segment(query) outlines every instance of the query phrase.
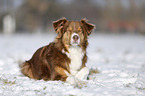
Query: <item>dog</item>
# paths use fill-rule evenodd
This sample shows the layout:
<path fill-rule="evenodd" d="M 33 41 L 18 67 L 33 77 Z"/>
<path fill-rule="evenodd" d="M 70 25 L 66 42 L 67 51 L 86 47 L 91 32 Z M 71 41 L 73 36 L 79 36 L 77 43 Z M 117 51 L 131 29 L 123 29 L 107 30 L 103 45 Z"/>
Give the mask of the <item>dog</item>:
<path fill-rule="evenodd" d="M 31 59 L 22 63 L 21 67 L 21 71 L 24 75 L 34 79 L 41 80 L 39 79 L 48 80 L 58 80 L 65 81 L 71 84 L 72 85 L 76 85 L 79 80 L 83 80 L 87 79 L 88 73 L 89 75 L 89 70 L 86 66 L 87 58 L 86 50 L 88 45 L 88 37 L 91 33 L 93 30 L 95 26 L 93 24 L 87 23 L 88 22 L 84 19 L 79 20 L 81 21 L 69 21 L 65 18 L 62 18 L 58 20 L 53 22 L 53 26 L 57 34 L 58 34 L 53 42 L 46 46 L 44 46 L 38 49 L 34 54 Z"/>

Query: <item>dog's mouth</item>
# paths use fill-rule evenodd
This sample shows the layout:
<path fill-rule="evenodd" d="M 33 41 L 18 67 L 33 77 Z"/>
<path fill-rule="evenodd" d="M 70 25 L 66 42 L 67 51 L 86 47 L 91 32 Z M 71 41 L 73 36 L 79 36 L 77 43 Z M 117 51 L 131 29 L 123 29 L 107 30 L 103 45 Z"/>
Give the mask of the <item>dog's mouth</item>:
<path fill-rule="evenodd" d="M 78 46 L 79 45 L 77 41 L 76 43 L 75 41 L 70 45 L 74 46 Z"/>

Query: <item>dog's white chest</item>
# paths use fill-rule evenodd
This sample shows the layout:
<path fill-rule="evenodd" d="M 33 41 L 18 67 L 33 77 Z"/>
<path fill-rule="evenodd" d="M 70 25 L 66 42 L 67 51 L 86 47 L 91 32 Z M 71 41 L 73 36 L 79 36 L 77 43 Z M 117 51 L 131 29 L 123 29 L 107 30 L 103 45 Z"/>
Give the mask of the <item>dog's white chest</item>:
<path fill-rule="evenodd" d="M 84 54 L 85 53 L 83 53 L 81 48 L 77 46 L 73 46 L 69 48 L 69 53 L 67 54 L 70 59 L 71 59 L 70 68 L 70 72 L 72 75 L 76 75 L 80 69 L 82 65 L 82 61 Z"/>

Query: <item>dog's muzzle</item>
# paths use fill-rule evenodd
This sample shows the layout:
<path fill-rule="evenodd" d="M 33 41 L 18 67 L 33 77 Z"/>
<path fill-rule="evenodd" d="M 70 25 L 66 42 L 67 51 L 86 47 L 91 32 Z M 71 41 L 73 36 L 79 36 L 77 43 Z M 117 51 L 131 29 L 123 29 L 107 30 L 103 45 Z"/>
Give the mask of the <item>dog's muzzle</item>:
<path fill-rule="evenodd" d="M 79 45 L 80 43 L 80 37 L 77 33 L 73 33 L 71 37 L 71 45 Z"/>

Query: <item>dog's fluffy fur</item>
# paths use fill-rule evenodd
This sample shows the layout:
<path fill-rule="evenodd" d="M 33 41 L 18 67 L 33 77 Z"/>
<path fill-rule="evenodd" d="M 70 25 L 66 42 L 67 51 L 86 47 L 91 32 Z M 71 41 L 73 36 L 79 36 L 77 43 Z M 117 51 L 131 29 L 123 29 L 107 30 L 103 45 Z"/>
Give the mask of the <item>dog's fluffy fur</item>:
<path fill-rule="evenodd" d="M 54 41 L 48 45 L 40 48 L 35 52 L 31 59 L 25 62 L 21 65 L 21 72 L 25 75 L 31 78 L 35 79 L 54 80 L 59 80 L 66 81 L 73 85 L 77 83 L 78 80 L 85 79 L 89 73 L 89 71 L 85 64 L 87 62 L 87 58 L 86 49 L 88 45 L 88 36 L 92 33 L 90 32 L 94 29 L 94 25 L 91 24 L 86 22 L 87 21 L 83 19 L 80 21 L 69 21 L 65 18 L 63 18 L 53 22 L 53 26 L 58 35 Z"/>

